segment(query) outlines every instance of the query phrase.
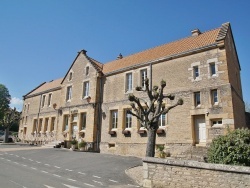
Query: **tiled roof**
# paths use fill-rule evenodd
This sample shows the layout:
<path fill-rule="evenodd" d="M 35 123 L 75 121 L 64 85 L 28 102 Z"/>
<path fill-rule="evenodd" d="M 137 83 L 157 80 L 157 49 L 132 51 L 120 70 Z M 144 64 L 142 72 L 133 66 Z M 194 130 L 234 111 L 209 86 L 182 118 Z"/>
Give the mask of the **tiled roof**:
<path fill-rule="evenodd" d="M 200 34 L 200 35 L 196 36 L 192 36 L 179 40 L 159 46 L 128 56 L 124 57 L 121 59 L 115 60 L 111 62 L 109 62 L 103 65 L 103 73 L 105 74 L 132 66 L 134 65 L 148 62 L 162 58 L 173 55 L 196 49 L 210 45 L 216 43 L 216 40 L 219 32 L 221 28 L 216 28 L 218 29 L 211 30 Z"/>
<path fill-rule="evenodd" d="M 102 71 L 103 65 L 104 64 L 102 64 L 96 60 L 88 56 L 87 57 L 92 64 L 97 70 L 98 71 Z"/>
<path fill-rule="evenodd" d="M 24 97 L 29 96 L 40 93 L 50 90 L 57 88 L 61 86 L 61 82 L 63 78 L 61 78 L 59 79 L 53 80 L 49 82 L 46 82 L 42 84 L 29 93 L 24 96 Z"/>

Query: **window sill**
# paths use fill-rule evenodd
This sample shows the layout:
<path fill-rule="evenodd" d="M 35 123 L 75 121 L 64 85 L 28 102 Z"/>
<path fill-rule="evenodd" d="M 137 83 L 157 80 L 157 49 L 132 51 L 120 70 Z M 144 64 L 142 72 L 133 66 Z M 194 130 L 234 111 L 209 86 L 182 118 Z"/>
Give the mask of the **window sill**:
<path fill-rule="evenodd" d="M 108 134 L 112 135 L 116 135 L 116 130 L 113 130 L 113 129 L 109 131 Z"/>
<path fill-rule="evenodd" d="M 159 127 L 156 132 L 158 134 L 164 134 L 165 133 L 165 129 L 164 129 L 160 127 Z"/>

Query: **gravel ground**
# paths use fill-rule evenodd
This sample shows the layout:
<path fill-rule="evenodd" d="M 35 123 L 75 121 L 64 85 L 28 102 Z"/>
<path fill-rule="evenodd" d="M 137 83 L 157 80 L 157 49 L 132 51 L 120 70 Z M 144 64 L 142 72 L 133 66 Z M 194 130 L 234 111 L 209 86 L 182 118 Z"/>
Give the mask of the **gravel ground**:
<path fill-rule="evenodd" d="M 126 174 L 131 178 L 142 187 L 143 183 L 143 166 L 135 166 L 137 167 L 133 167 L 131 168 L 126 170 Z"/>

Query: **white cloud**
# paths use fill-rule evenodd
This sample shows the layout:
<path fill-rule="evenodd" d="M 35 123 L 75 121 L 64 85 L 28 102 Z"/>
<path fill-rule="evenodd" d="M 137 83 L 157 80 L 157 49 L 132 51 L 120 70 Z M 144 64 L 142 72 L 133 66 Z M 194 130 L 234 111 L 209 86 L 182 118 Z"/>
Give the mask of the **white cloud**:
<path fill-rule="evenodd" d="M 14 107 L 19 111 L 21 111 L 22 110 L 23 100 L 16 97 L 13 97 L 10 102 L 10 107 L 14 108 Z"/>

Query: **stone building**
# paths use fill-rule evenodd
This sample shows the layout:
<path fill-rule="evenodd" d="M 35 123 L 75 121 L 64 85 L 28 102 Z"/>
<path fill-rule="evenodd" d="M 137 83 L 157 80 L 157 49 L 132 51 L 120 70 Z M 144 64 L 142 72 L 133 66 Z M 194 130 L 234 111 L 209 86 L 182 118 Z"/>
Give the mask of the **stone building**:
<path fill-rule="evenodd" d="M 230 24 L 225 22 L 221 27 L 202 33 L 198 28 L 192 31 L 191 36 L 124 57 L 120 54 L 116 60 L 103 64 L 89 57 L 84 50 L 80 51 L 64 77 L 47 83 L 42 84 L 24 96 L 23 118 L 20 124 L 20 136 L 23 140 L 47 142 L 52 141 L 69 141 L 73 138 L 85 140 L 88 144 L 88 148 L 100 151 L 100 152 L 127 155 L 144 156 L 147 139 L 147 132 L 134 117 L 126 112 L 131 108 L 127 97 L 131 93 L 146 99 L 145 93 L 134 90 L 136 86 L 144 86 L 144 78 L 149 78 L 152 86 L 159 84 L 162 79 L 166 81 L 167 85 L 164 91 L 165 94 L 170 93 L 176 96 L 174 101 L 164 100 L 166 106 L 174 103 L 181 97 L 184 101 L 184 105 L 175 108 L 167 114 L 160 117 L 156 143 L 165 144 L 172 155 L 177 155 L 186 151 L 192 146 L 206 146 L 214 137 L 226 133 L 228 128 L 233 129 L 246 127 L 244 104 L 240 76 L 240 66 Z"/>

